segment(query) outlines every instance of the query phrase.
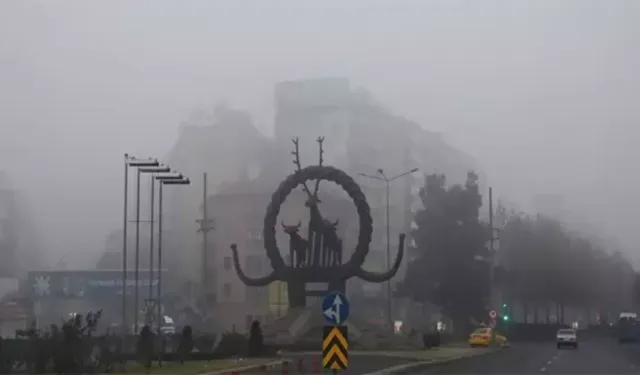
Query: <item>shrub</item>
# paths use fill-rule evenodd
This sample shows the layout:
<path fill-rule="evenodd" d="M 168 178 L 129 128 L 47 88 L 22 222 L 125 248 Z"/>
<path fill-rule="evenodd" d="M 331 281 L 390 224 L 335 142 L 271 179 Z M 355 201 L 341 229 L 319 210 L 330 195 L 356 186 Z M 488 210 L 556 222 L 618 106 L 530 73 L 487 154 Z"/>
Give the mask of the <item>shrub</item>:
<path fill-rule="evenodd" d="M 215 335 L 207 334 L 203 334 L 205 335 L 198 336 L 194 341 L 194 345 L 196 349 L 200 352 L 211 352 L 214 350 L 214 346 L 216 337 Z"/>
<path fill-rule="evenodd" d="M 144 325 L 140 332 L 137 350 L 138 361 L 148 370 L 151 368 L 151 364 L 153 359 L 154 351 L 154 342 L 155 338 L 153 333 L 148 325 Z"/>
<path fill-rule="evenodd" d="M 186 357 L 194 348 L 194 343 L 191 326 L 188 325 L 183 328 L 182 333 L 178 347 L 177 351 L 180 359 L 180 363 L 183 364 Z"/>
<path fill-rule="evenodd" d="M 227 358 L 235 356 L 240 356 L 242 357 L 247 356 L 248 342 L 247 338 L 243 335 L 239 333 L 235 332 L 228 332 L 224 333 L 219 344 L 214 353 L 216 357 L 223 358 Z"/>
<path fill-rule="evenodd" d="M 262 332 L 260 322 L 255 319 L 252 323 L 250 330 L 250 334 L 248 344 L 248 357 L 255 357 L 260 356 L 264 354 L 264 345 Z"/>
<path fill-rule="evenodd" d="M 430 349 L 434 347 L 439 347 L 440 345 L 440 336 L 439 332 L 431 332 L 433 333 L 429 333 L 423 334 L 422 339 L 423 339 L 423 343 L 426 349 Z"/>

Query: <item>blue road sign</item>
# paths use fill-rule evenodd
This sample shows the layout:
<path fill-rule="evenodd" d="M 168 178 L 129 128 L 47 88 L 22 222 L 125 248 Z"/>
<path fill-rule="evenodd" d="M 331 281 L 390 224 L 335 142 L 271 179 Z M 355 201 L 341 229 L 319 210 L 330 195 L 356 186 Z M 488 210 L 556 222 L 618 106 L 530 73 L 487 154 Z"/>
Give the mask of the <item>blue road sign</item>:
<path fill-rule="evenodd" d="M 349 301 L 343 293 L 337 292 L 331 292 L 325 296 L 322 305 L 322 309 L 326 322 L 331 325 L 340 325 L 345 322 L 349 315 Z"/>

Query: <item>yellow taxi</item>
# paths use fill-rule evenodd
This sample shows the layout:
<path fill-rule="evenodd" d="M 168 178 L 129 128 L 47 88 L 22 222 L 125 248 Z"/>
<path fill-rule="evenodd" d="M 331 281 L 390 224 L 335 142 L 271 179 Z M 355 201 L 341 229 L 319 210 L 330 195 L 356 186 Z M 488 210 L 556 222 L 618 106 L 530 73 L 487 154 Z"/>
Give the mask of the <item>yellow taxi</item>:
<path fill-rule="evenodd" d="M 492 344 L 496 344 L 502 346 L 508 346 L 508 342 L 505 336 L 497 332 L 496 331 L 494 335 L 493 328 L 484 327 L 478 328 L 469 336 L 468 344 L 472 347 L 482 346 L 487 347 Z"/>

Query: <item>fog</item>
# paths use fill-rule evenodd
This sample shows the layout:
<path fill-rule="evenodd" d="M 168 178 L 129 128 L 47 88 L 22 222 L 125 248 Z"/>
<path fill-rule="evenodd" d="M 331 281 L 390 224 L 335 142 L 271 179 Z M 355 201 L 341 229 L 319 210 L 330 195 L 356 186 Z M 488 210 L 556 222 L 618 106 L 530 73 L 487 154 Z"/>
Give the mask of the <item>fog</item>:
<path fill-rule="evenodd" d="M 640 204 L 636 161 L 639 155 L 640 20 L 639 1 L 539 1 L 371 1 L 158 1 L 51 1 L 3 0 L 0 4 L 0 169 L 7 171 L 15 186 L 24 190 L 37 214 L 36 218 L 51 264 L 68 252 L 90 257 L 102 250 L 106 232 L 121 227 L 122 155 L 127 152 L 140 156 L 165 156 L 176 139 L 180 123 L 196 108 L 211 108 L 222 99 L 251 112 L 260 130 L 269 135 L 273 121 L 273 86 L 277 81 L 317 77 L 343 76 L 370 90 L 386 106 L 432 130 L 443 132 L 450 143 L 476 157 L 498 196 L 529 210 L 535 194 L 560 194 L 573 215 L 613 238 L 639 262 L 635 225 Z"/>

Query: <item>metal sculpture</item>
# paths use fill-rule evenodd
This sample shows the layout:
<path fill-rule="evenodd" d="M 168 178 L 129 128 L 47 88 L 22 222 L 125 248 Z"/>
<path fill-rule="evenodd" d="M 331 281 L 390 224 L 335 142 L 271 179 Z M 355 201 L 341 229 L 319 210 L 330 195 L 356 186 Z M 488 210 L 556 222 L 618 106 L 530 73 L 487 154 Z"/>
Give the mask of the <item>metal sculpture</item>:
<path fill-rule="evenodd" d="M 299 139 L 293 138 L 294 149 L 293 154 L 296 171 L 283 180 L 272 196 L 265 215 L 263 232 L 264 246 L 273 270 L 269 275 L 258 278 L 251 278 L 244 273 L 240 265 L 236 244 L 231 245 L 236 272 L 241 281 L 248 286 L 265 286 L 277 280 L 288 282 L 289 307 L 304 307 L 307 295 L 319 295 L 318 292 L 306 292 L 305 283 L 328 283 L 329 290 L 344 292 L 346 279 L 357 277 L 369 282 L 382 283 L 396 275 L 403 257 L 405 235 L 400 233 L 398 251 L 394 264 L 385 273 L 376 273 L 363 270 L 362 266 L 368 253 L 373 230 L 370 209 L 367 200 L 359 186 L 348 174 L 338 168 L 323 165 L 323 137 L 319 137 L 317 141 L 319 148 L 319 164 L 302 168 L 299 155 Z M 357 244 L 353 254 L 347 262 L 343 264 L 343 244 L 337 233 L 338 221 L 332 222 L 322 216 L 319 206 L 321 202 L 318 196 L 319 187 L 322 180 L 332 182 L 340 186 L 349 196 L 355 205 L 359 219 L 359 231 Z M 281 222 L 284 231 L 289 237 L 289 261 L 285 263 L 276 241 L 276 225 L 281 206 L 294 189 L 301 185 L 306 195 L 305 207 L 309 208 L 309 217 L 307 239 L 303 238 L 299 233 L 302 223 L 292 226 Z M 308 181 L 315 181 L 313 193 L 308 186 Z"/>

